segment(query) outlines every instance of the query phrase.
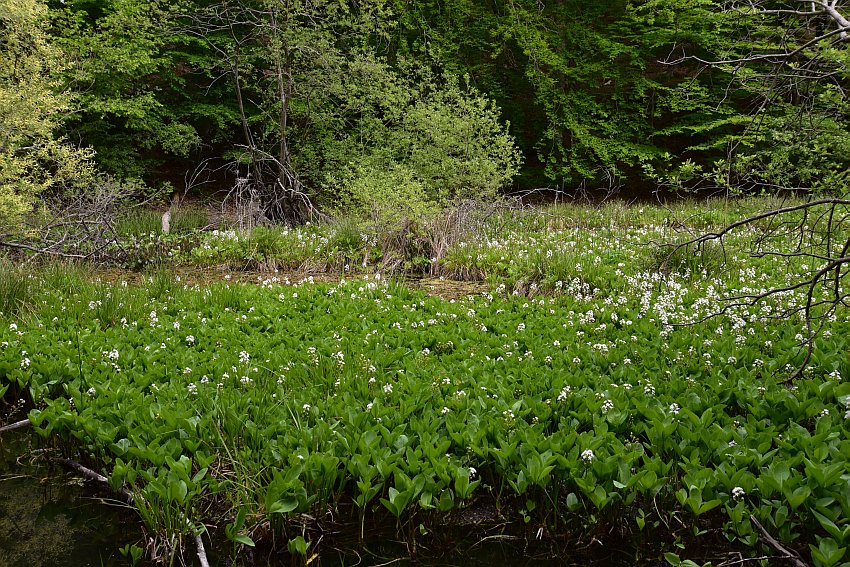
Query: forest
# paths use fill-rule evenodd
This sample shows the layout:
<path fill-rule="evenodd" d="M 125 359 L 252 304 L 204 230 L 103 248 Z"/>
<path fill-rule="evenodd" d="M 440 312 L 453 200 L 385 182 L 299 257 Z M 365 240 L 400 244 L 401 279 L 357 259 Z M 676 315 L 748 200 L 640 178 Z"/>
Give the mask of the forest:
<path fill-rule="evenodd" d="M 846 191 L 850 140 L 848 131 L 846 13 L 840 2 L 667 0 L 589 2 L 369 1 L 356 2 L 304 1 L 175 2 L 71 0 L 60 1 L 8 0 L 2 5 L 2 155 L 0 212 L 9 220 L 51 199 L 94 184 L 142 201 L 153 193 L 217 192 L 256 207 L 257 219 L 294 224 L 341 210 L 369 215 L 382 206 L 433 209 L 461 199 L 487 200 L 504 193 L 544 189 L 601 197 L 617 192 L 646 199 L 661 189 L 752 192 L 794 189 L 839 194 Z"/>
<path fill-rule="evenodd" d="M 850 5 L 840 0 L 52 0 L 0 0 L 0 565 L 219 565 L 613 565 L 850 567 L 850 77 Z"/>

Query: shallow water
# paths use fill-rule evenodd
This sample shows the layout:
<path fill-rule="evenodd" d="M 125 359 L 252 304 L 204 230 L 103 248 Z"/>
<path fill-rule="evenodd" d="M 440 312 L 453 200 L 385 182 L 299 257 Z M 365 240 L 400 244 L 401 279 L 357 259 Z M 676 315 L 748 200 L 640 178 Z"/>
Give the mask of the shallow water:
<path fill-rule="evenodd" d="M 30 450 L 31 432 L 5 432 L 0 439 L 0 567 L 99 567 L 124 566 L 130 563 L 119 553 L 118 548 L 126 544 L 138 543 L 141 537 L 135 514 L 115 502 L 108 501 L 105 494 L 99 495 L 95 490 L 64 470 L 48 465 Z"/>

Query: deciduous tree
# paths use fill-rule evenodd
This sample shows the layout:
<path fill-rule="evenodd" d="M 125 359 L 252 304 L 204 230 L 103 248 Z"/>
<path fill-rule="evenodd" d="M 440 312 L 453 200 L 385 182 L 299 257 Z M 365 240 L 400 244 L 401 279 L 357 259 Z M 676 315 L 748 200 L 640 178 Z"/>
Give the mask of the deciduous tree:
<path fill-rule="evenodd" d="M 69 97 L 62 93 L 55 71 L 63 66 L 63 55 L 49 40 L 46 30 L 46 6 L 37 0 L 0 0 L 0 240 L 5 227 L 7 232 L 35 207 L 38 195 L 50 190 L 59 191 L 82 187 L 92 176 L 89 154 L 63 142 L 54 135 L 56 130 L 71 108 Z"/>

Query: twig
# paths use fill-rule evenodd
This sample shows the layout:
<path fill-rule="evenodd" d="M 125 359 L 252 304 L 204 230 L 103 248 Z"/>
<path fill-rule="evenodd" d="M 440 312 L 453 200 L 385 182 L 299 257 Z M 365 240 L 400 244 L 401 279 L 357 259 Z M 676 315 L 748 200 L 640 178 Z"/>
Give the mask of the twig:
<path fill-rule="evenodd" d="M 808 564 L 803 561 L 797 553 L 781 545 L 776 539 L 772 537 L 753 515 L 750 515 L 750 519 L 760 534 L 765 543 L 780 553 L 783 559 L 789 562 L 795 567 L 809 567 Z"/>
<path fill-rule="evenodd" d="M 408 559 L 403 557 L 399 557 L 399 558 L 394 559 L 387 562 L 376 565 L 374 566 L 377 567 L 383 567 Z"/>
<path fill-rule="evenodd" d="M 735 560 L 730 559 L 719 564 L 718 567 L 731 567 L 737 565 L 742 565 L 749 562 L 758 561 L 768 561 L 774 559 L 782 559 L 776 556 L 761 556 L 746 558 L 744 558 L 738 553 L 739 559 Z"/>
<path fill-rule="evenodd" d="M 27 427 L 32 425 L 28 418 L 5 426 L 0 427 L 0 433 L 6 432 L 22 428 Z"/>

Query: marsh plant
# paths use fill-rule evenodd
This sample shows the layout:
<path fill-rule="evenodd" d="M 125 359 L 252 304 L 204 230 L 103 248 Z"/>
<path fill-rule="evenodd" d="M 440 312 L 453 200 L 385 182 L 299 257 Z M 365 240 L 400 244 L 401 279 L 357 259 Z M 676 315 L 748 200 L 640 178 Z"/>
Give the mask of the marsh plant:
<path fill-rule="evenodd" d="M 114 486 L 133 490 L 144 523 L 172 553 L 201 526 L 221 526 L 213 535 L 231 541 L 235 555 L 251 544 L 290 542 L 289 553 L 320 552 L 319 539 L 310 535 L 330 517 L 365 528 L 388 518 L 404 539 L 435 529 L 465 509 L 490 504 L 506 520 L 567 534 L 583 545 L 604 532 L 626 537 L 699 541 L 719 535 L 750 557 L 763 556 L 758 525 L 820 567 L 839 565 L 850 542 L 850 501 L 846 483 L 850 450 L 850 318 L 839 310 L 826 319 L 803 377 L 783 383 L 805 354 L 804 289 L 729 308 L 726 294 L 755 293 L 788 281 L 776 263 L 748 257 L 734 239 L 725 250 L 737 263 L 722 271 L 701 263 L 663 271 L 647 267 L 647 243 L 666 233 L 666 225 L 647 224 L 626 229 L 610 226 L 539 231 L 514 227 L 498 238 L 474 235 L 447 254 L 444 262 L 471 266 L 494 278 L 491 290 L 456 301 L 430 297 L 375 274 L 317 285 L 309 276 L 293 283 L 272 275 L 250 285 L 224 281 L 207 287 L 192 286 L 160 271 L 139 284 L 82 284 L 76 277 L 51 287 L 35 272 L 25 293 L 30 315 L 9 311 L 0 316 L 0 386 L 28 397 L 29 417 L 39 434 L 95 461 Z M 292 241 L 335 242 L 316 227 L 286 233 Z M 354 231 L 334 245 L 351 251 Z M 317 520 L 305 528 L 305 514 Z"/>

